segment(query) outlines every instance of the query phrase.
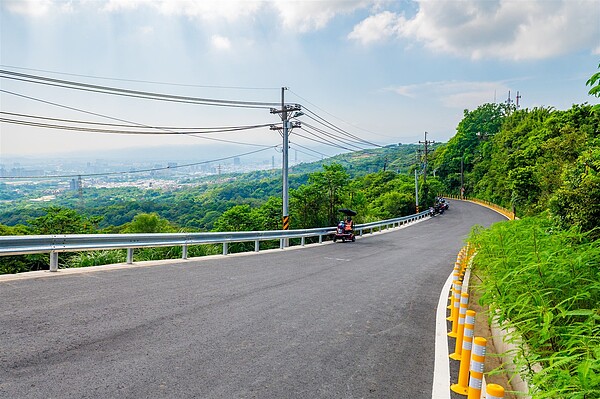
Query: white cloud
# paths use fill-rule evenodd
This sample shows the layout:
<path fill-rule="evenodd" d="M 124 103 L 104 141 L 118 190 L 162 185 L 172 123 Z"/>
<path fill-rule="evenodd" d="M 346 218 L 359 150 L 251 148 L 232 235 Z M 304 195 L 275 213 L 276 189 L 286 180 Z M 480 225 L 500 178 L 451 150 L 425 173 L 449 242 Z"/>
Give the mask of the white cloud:
<path fill-rule="evenodd" d="M 507 0 L 485 1 L 468 0 L 440 1 L 419 0 L 419 9 L 415 16 L 407 18 L 404 14 L 384 12 L 371 16 L 355 26 L 348 38 L 368 44 L 394 36 L 420 42 L 433 51 L 469 57 L 473 59 L 492 58 L 520 60 L 525 59 L 543 59 L 587 49 L 593 52 L 600 44 L 600 3 L 596 0 L 535 0 L 525 1 Z"/>
<path fill-rule="evenodd" d="M 368 7 L 374 1 L 360 0 L 322 0 L 304 1 L 282 0 L 274 0 L 271 3 L 281 17 L 283 27 L 290 31 L 305 32 L 317 30 L 324 28 L 330 20 L 339 14 L 344 14 L 351 13 L 359 9 Z"/>
<path fill-rule="evenodd" d="M 385 91 L 390 91 L 402 96 L 413 99 L 424 98 L 437 99 L 444 107 L 463 109 L 467 108 L 472 109 L 483 103 L 495 101 L 495 97 L 502 98 L 507 94 L 510 89 L 507 81 L 484 81 L 480 82 L 466 81 L 438 81 L 436 82 L 424 82 L 426 83 L 389 87 L 382 90 Z"/>
<path fill-rule="evenodd" d="M 79 8 L 84 2 L 106 12 L 128 12 L 143 8 L 153 9 L 163 15 L 182 16 L 205 21 L 223 21 L 234 22 L 246 19 L 251 22 L 260 14 L 270 11 L 274 13 L 273 23 L 280 25 L 288 31 L 304 33 L 324 28 L 336 15 L 349 13 L 372 6 L 374 10 L 381 7 L 382 2 L 378 0 L 312 0 L 308 1 L 286 0 L 271 0 L 267 1 L 247 0 L 105 0 L 101 1 L 89 0 L 83 0 L 79 2 Z M 64 9 L 66 4 L 71 9 L 78 7 L 77 2 L 66 2 L 62 0 L 3 0 L 11 12 L 36 16 L 45 15 L 51 8 Z"/>
<path fill-rule="evenodd" d="M 6 6 L 9 11 L 13 13 L 30 16 L 31 17 L 39 17 L 47 13 L 53 5 L 53 0 L 3 0 L 3 5 Z"/>
<path fill-rule="evenodd" d="M 397 33 L 397 24 L 399 19 L 396 14 L 388 11 L 385 11 L 367 18 L 354 27 L 353 31 L 348 36 L 349 39 L 356 40 L 364 45 L 368 45 L 372 43 L 382 41 L 396 35 Z"/>
<path fill-rule="evenodd" d="M 205 20 L 215 20 L 222 19 L 230 21 L 235 21 L 239 19 L 256 13 L 263 3 L 259 1 L 221 0 L 179 0 L 175 1 L 171 0 L 107 0 L 104 10 L 109 12 L 133 10 L 138 8 L 147 7 L 153 8 L 163 15 L 178 15 Z"/>
<path fill-rule="evenodd" d="M 211 43 L 214 48 L 218 50 L 229 50 L 231 47 L 231 41 L 226 37 L 218 35 L 213 35 L 211 38 Z"/>

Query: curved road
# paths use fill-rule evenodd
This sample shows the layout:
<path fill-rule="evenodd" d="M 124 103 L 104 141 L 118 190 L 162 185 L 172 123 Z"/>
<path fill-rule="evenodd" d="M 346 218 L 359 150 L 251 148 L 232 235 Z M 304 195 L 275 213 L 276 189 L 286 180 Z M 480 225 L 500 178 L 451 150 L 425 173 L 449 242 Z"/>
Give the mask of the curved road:
<path fill-rule="evenodd" d="M 355 243 L 319 244 L 296 250 L 277 250 L 248 255 L 221 256 L 150 266 L 106 270 L 101 267 L 79 273 L 31 279 L 8 280 L 0 278 L 0 398 L 431 398 L 434 356 L 435 312 L 440 293 L 466 236 L 474 224 L 486 225 L 504 219 L 494 212 L 474 204 L 453 201 L 446 214 L 407 227 L 360 238 Z"/>

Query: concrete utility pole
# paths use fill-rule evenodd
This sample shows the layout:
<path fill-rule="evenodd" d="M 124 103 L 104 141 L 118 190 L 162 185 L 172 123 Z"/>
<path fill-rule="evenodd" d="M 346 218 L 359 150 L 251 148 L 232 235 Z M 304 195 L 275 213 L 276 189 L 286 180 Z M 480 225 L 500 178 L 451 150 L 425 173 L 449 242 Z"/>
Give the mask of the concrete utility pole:
<path fill-rule="evenodd" d="M 283 190 L 282 188 L 283 206 L 283 213 L 282 217 L 284 230 L 289 230 L 289 184 L 288 180 L 289 152 L 289 130 L 288 132 L 289 124 L 288 114 L 284 102 L 284 95 L 286 88 L 282 86 L 281 93 L 281 105 L 282 115 L 283 129 L 282 172 Z"/>
<path fill-rule="evenodd" d="M 425 140 L 423 141 L 419 141 L 420 144 L 424 144 L 424 168 L 423 175 L 424 179 L 423 188 L 424 190 L 425 202 L 427 202 L 428 195 L 428 188 L 426 182 L 427 171 L 428 159 L 428 146 L 435 143 L 435 141 L 429 140 L 427 140 L 427 132 L 424 133 Z"/>
<path fill-rule="evenodd" d="M 464 185 L 464 152 L 461 156 L 461 177 L 460 194 L 460 198 L 463 199 L 464 199 L 464 190 L 465 192 Z"/>
<path fill-rule="evenodd" d="M 289 113 L 295 111 L 300 111 L 301 106 L 297 104 L 291 105 L 285 105 L 285 93 L 286 87 L 281 87 L 281 110 L 271 109 L 270 112 L 274 114 L 277 113 L 281 114 L 282 124 L 282 136 L 283 140 L 282 157 L 282 200 L 283 204 L 282 215 L 283 229 L 288 231 L 290 222 L 289 217 L 289 188 L 288 177 L 289 155 L 289 131 L 294 127 L 299 127 L 300 123 L 299 122 L 292 124 L 289 119 Z M 272 124 L 271 129 L 274 130 L 279 130 L 280 128 Z"/>
<path fill-rule="evenodd" d="M 416 168 L 415 171 L 415 189 L 416 207 L 416 213 L 419 213 L 419 207 L 418 188 L 418 173 Z"/>

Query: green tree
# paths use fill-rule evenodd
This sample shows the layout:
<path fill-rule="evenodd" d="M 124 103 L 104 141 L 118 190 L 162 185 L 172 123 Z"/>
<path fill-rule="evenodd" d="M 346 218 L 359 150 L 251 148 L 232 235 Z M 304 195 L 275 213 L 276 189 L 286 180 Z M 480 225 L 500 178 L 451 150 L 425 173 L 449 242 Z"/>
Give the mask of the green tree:
<path fill-rule="evenodd" d="M 588 81 L 586 83 L 587 86 L 590 86 L 589 94 L 596 97 L 600 97 L 600 71 L 592 75 Z M 597 104 L 593 106 L 593 108 L 596 112 L 600 112 L 600 104 Z M 600 63 L 598 66 L 599 70 L 600 68 Z"/>
<path fill-rule="evenodd" d="M 505 117 L 510 112 L 510 108 L 503 104 L 485 103 L 473 111 L 465 110 L 463 118 L 457 127 L 457 133 L 444 145 L 437 148 L 433 156 L 433 167 L 438 175 L 446 182 L 447 191 L 459 194 L 461 180 L 461 159 L 463 166 L 464 181 L 467 192 L 472 192 L 474 183 L 485 173 L 490 154 L 487 142 L 497 135 L 501 128 Z M 477 170 L 475 165 L 481 165 Z"/>
<path fill-rule="evenodd" d="M 561 227 L 579 226 L 583 231 L 596 231 L 593 235 L 596 238 L 600 237 L 600 207 L 597 202 L 600 197 L 600 139 L 596 139 L 593 146 L 579 157 L 574 165 L 567 168 L 563 175 L 564 182 L 550 201 L 550 209 Z"/>
<path fill-rule="evenodd" d="M 309 176 L 309 183 L 312 184 L 321 192 L 325 199 L 327 204 L 327 218 L 329 225 L 334 226 L 337 222 L 337 209 L 343 204 L 346 193 L 347 186 L 349 182 L 349 176 L 341 164 L 333 164 L 331 165 L 323 165 L 323 171 L 314 173 Z"/>
<path fill-rule="evenodd" d="M 252 208 L 249 205 L 245 204 L 243 205 L 237 205 L 232 207 L 227 210 L 215 221 L 213 230 L 219 232 L 250 231 L 257 230 L 258 223 L 253 216 Z"/>
<path fill-rule="evenodd" d="M 47 235 L 52 234 L 84 234 L 97 232 L 97 226 L 102 217 L 87 217 L 82 215 L 75 210 L 53 206 L 45 209 L 46 213 L 42 216 L 32 219 L 28 221 L 33 234 Z"/>
<path fill-rule="evenodd" d="M 307 184 L 299 187 L 298 189 L 290 191 L 290 207 L 291 225 L 295 228 L 309 228 L 324 227 L 328 225 L 327 210 L 327 203 L 323 198 L 321 190 L 316 186 L 312 184 Z"/>
<path fill-rule="evenodd" d="M 168 220 L 161 217 L 156 213 L 142 213 L 136 215 L 130 223 L 126 224 L 122 231 L 124 233 L 171 233 L 177 230 L 172 226 Z"/>
<path fill-rule="evenodd" d="M 379 217 L 383 219 L 388 219 L 406 215 L 413 212 L 415 208 L 414 202 L 415 200 L 414 195 L 407 193 L 403 193 L 396 191 L 392 191 L 384 194 L 377 199 L 374 205 L 379 208 Z"/>
<path fill-rule="evenodd" d="M 282 199 L 278 197 L 270 197 L 267 201 L 258 208 L 253 210 L 251 217 L 255 218 L 256 226 L 261 230 L 278 230 L 282 228 Z"/>
<path fill-rule="evenodd" d="M 0 258 L 0 274 L 10 274 L 29 271 L 31 270 L 31 265 L 26 256 L 6 256 Z M 28 231 L 26 227 L 22 225 L 12 226 L 7 226 L 0 223 L 0 236 L 26 235 Z"/>

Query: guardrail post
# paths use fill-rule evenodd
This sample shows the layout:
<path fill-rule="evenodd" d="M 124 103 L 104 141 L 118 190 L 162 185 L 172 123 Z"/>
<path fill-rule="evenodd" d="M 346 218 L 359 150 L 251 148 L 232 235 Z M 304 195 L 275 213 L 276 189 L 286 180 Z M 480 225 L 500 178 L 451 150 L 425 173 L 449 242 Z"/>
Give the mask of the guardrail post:
<path fill-rule="evenodd" d="M 187 245 L 183 245 L 182 248 L 182 259 L 188 259 L 188 247 Z"/>
<path fill-rule="evenodd" d="M 255 247 L 254 251 L 257 252 L 261 251 L 260 250 L 260 242 L 259 240 L 255 240 Z"/>
<path fill-rule="evenodd" d="M 305 246 L 305 238 L 303 235 L 301 238 L 301 246 Z"/>
<path fill-rule="evenodd" d="M 134 249 L 132 248 L 127 248 L 127 261 L 126 259 L 127 264 L 133 264 L 133 255 Z"/>
<path fill-rule="evenodd" d="M 50 254 L 50 269 L 48 269 L 52 272 L 57 272 L 58 268 L 58 252 L 54 251 L 51 251 Z"/>
<path fill-rule="evenodd" d="M 319 244 L 322 244 L 323 240 L 323 236 L 321 235 L 319 235 Z"/>
<path fill-rule="evenodd" d="M 225 242 L 223 244 L 223 255 L 227 255 L 228 253 L 228 244 L 229 243 Z"/>

